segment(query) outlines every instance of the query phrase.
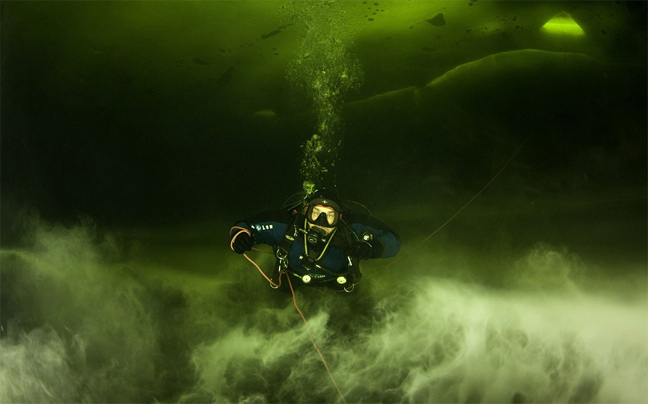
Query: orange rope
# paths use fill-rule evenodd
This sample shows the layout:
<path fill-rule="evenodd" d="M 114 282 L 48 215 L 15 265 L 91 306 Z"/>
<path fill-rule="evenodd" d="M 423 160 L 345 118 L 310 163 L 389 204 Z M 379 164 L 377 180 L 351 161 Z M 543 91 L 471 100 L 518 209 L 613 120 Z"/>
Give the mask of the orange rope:
<path fill-rule="evenodd" d="M 286 274 L 291 292 L 294 305 L 298 313 L 301 317 L 305 325 L 311 342 L 319 356 L 336 390 L 344 404 L 348 404 L 342 392 L 333 376 L 328 364 L 320 350 L 316 344 L 309 326 L 303 313 L 297 303 L 295 292 L 289 275 Z M 275 288 L 279 288 L 281 285 L 281 279 L 285 271 L 280 272 L 279 283 L 277 284 L 272 281 L 264 272 L 257 263 L 252 260 L 247 254 L 243 253 L 243 255 L 248 261 L 252 263 L 267 281 Z M 245 232 L 249 235 L 251 235 L 250 230 L 239 226 L 234 226 L 229 230 L 238 229 L 243 231 L 236 233 L 229 244 L 233 251 L 233 245 L 236 237 L 243 232 Z M 268 253 L 268 251 L 261 250 L 253 248 L 254 250 L 266 253 Z"/>
<path fill-rule="evenodd" d="M 265 279 L 275 288 L 279 288 L 281 285 L 281 275 L 280 275 L 278 284 L 272 281 L 265 273 L 256 262 L 255 262 L 244 252 L 243 255 L 249 262 L 253 264 Z M 242 230 L 234 235 L 231 240 L 230 244 L 230 248 L 234 251 L 233 245 L 235 241 L 236 237 L 237 237 L 243 232 L 244 232 L 251 236 L 250 230 L 246 228 L 238 226 L 234 226 L 229 230 L 238 229 Z M 259 249 L 253 248 L 253 250 L 265 253 L 269 253 L 272 254 L 272 252 L 267 251 Z"/>
<path fill-rule="evenodd" d="M 477 198 L 493 183 L 515 157 L 529 138 L 530 133 L 514 153 L 484 187 L 480 190 L 445 222 L 429 235 L 413 247 L 410 251 L 419 247 L 443 229 L 452 221 Z M 289 274 L 287 277 L 293 300 L 294 306 L 301 317 L 305 325 L 311 342 L 319 356 L 328 374 L 342 401 L 346 404 L 348 404 L 342 392 L 333 376 L 329 366 L 323 355 L 314 340 L 311 330 L 303 313 L 297 303 L 295 292 Z M 244 253 L 245 258 L 253 264 L 270 284 L 278 288 L 281 284 L 281 276 L 284 272 L 280 273 L 279 284 L 275 284 L 263 271 L 255 262 Z M 251 235 L 250 231 L 244 227 L 234 226 L 229 230 L 236 229 L 240 229 Z M 388 267 L 399 261 L 402 255 L 382 268 L 388 268 Z M 231 240 L 230 246 L 233 251 L 233 245 L 235 238 L 242 232 L 238 232 Z M 268 251 L 260 250 L 253 248 L 253 250 L 268 253 Z"/>
<path fill-rule="evenodd" d="M 347 404 L 347 402 L 344 396 L 335 379 L 332 374 L 327 362 L 324 357 L 314 340 L 312 333 L 306 319 L 304 315 L 298 306 L 294 289 L 293 288 L 290 276 L 287 276 L 288 281 L 292 295 L 294 305 L 297 311 L 300 315 L 305 325 L 308 332 L 309 338 L 312 344 L 319 356 L 333 384 L 336 389 L 338 394 L 343 402 Z"/>

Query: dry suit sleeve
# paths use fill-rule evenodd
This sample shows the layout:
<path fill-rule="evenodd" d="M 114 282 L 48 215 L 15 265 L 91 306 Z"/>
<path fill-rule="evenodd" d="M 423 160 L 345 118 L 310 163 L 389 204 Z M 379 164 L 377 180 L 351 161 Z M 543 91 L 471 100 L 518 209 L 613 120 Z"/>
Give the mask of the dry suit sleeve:
<path fill-rule="evenodd" d="M 243 227 L 251 232 L 255 244 L 265 244 L 273 246 L 278 245 L 281 241 L 284 234 L 287 228 L 287 223 L 290 218 L 290 213 L 283 211 L 269 211 L 256 214 L 248 218 L 236 222 L 230 231 L 230 238 L 240 230 L 235 227 Z"/>
<path fill-rule="evenodd" d="M 370 233 L 373 239 L 370 243 L 373 247 L 372 258 L 387 258 L 395 256 L 400 250 L 401 246 L 401 242 L 399 236 L 384 223 L 370 216 L 355 213 L 351 227 L 352 229 L 361 239 L 364 233 Z"/>

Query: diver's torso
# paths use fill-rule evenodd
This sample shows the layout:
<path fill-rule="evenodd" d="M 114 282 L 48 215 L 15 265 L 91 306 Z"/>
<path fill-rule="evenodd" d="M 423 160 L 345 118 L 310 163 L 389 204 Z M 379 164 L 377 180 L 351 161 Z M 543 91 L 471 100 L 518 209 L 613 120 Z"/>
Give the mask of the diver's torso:
<path fill-rule="evenodd" d="M 314 248 L 309 248 L 309 254 L 307 254 L 303 237 L 296 238 L 289 252 L 288 258 L 291 271 L 301 276 L 308 275 L 314 280 L 322 281 L 334 279 L 339 275 L 348 273 L 348 260 L 347 255 L 341 243 L 341 239 L 334 235 L 334 239 L 325 248 L 321 245 Z"/>

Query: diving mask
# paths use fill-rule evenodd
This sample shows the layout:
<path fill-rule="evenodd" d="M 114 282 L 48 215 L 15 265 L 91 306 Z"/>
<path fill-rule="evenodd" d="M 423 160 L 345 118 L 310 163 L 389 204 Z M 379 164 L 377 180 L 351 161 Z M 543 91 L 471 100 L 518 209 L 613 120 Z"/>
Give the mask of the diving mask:
<path fill-rule="evenodd" d="M 340 212 L 339 205 L 335 202 L 327 199 L 319 198 L 311 201 L 307 209 L 307 219 L 309 223 L 322 227 L 331 228 L 336 226 L 341 215 Z"/>

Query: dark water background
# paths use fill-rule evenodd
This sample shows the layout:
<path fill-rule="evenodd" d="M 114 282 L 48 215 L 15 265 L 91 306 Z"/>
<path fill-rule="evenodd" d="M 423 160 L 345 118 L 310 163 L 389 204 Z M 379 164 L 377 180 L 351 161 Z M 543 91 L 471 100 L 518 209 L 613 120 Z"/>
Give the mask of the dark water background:
<path fill-rule="evenodd" d="M 648 392 L 646 151 L 646 11 L 644 2 L 377 2 L 341 2 L 357 34 L 352 48 L 364 68 L 364 86 L 349 96 L 343 110 L 337 182 L 343 196 L 363 203 L 401 235 L 404 249 L 396 260 L 366 263 L 364 280 L 356 294 L 343 296 L 317 290 L 300 290 L 296 297 L 348 402 L 644 402 Z M 275 294 L 247 261 L 228 250 L 227 231 L 233 221 L 256 211 L 276 207 L 299 188 L 300 147 L 316 126 L 307 100 L 290 86 L 284 70 L 297 48 L 299 30 L 284 21 L 277 2 L 30 2 L 2 1 L 2 224 L 0 340 L 0 402 L 330 402 L 339 400 L 288 296 Z M 583 37 L 551 36 L 540 29 L 547 19 L 566 11 L 583 26 Z M 419 245 L 489 182 L 513 155 L 513 160 L 481 196 L 433 238 Z M 270 259 L 258 253 L 255 257 L 268 269 Z"/>

